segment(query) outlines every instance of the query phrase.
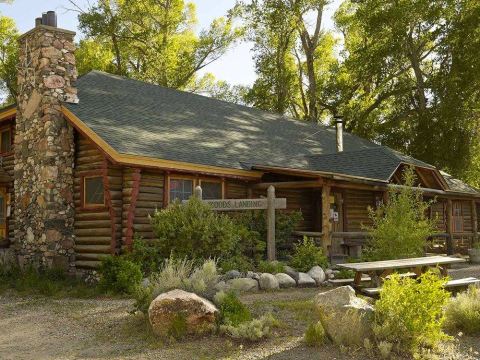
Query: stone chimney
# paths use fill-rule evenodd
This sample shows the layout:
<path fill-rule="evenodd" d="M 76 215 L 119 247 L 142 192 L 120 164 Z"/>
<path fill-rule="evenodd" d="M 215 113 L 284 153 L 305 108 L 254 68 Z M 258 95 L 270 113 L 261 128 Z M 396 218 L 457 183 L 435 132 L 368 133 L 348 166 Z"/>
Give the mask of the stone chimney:
<path fill-rule="evenodd" d="M 63 118 L 61 107 L 63 102 L 78 102 L 75 85 L 77 77 L 74 53 L 74 32 L 56 28 L 56 13 L 50 12 L 35 20 L 35 28 L 21 36 L 19 40 L 18 89 L 15 141 L 15 235 L 14 244 L 20 266 L 51 267 L 59 267 L 71 272 L 75 272 L 74 237 L 73 167 L 74 163 L 74 134 L 72 126 Z"/>

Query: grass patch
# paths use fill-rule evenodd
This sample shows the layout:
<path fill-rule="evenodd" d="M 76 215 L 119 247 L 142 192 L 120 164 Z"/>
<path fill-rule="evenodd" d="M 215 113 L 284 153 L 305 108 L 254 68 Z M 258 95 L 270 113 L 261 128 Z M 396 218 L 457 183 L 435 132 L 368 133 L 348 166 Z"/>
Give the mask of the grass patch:
<path fill-rule="evenodd" d="M 66 297 L 85 298 L 97 297 L 101 295 L 110 295 L 101 291 L 98 287 L 86 285 L 83 281 L 67 275 L 60 270 L 54 269 L 36 270 L 32 268 L 22 271 L 18 268 L 14 268 L 8 269 L 0 268 L 0 293 L 12 290 L 21 295 L 40 295 L 58 298 Z"/>

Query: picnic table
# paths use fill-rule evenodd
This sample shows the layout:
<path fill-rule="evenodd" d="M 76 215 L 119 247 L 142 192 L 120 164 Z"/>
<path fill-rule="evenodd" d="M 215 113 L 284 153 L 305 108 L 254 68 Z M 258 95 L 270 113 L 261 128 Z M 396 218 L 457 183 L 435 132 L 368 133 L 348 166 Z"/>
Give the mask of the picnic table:
<path fill-rule="evenodd" d="M 362 274 L 368 274 L 375 281 L 377 282 L 376 286 L 380 286 L 379 282 L 397 270 L 406 270 L 408 274 L 412 274 L 415 276 L 419 276 L 432 267 L 438 267 L 440 270 L 443 276 L 447 277 L 447 269 L 452 264 L 467 262 L 465 259 L 445 256 L 430 256 L 424 257 L 403 259 L 378 261 L 355 263 L 346 263 L 336 265 L 339 267 L 355 271 L 355 276 L 353 285 L 358 289 L 362 280 Z"/>

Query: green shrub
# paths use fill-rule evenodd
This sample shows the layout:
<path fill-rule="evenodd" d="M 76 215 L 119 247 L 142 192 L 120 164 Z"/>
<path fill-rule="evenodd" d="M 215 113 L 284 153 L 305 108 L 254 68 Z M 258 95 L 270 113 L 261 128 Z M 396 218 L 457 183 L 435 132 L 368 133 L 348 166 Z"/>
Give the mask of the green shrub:
<path fill-rule="evenodd" d="M 155 234 L 158 240 L 157 244 L 160 255 L 165 258 L 169 257 L 171 253 L 180 258 L 186 257 L 199 259 L 226 257 L 234 255 L 235 250 L 245 235 L 246 230 L 234 222 L 229 216 L 212 210 L 210 206 L 196 198 L 192 197 L 187 203 L 183 204 L 176 202 L 172 203 L 165 209 L 156 211 L 151 220 Z"/>
<path fill-rule="evenodd" d="M 254 262 L 252 260 L 241 254 L 238 254 L 225 259 L 221 259 L 219 264 L 223 272 L 227 272 L 231 270 L 237 270 L 241 272 L 246 272 L 255 268 Z"/>
<path fill-rule="evenodd" d="M 380 298 L 375 305 L 375 321 L 374 332 L 378 342 L 383 341 L 394 344 L 399 351 L 410 352 L 414 354 L 422 347 L 434 348 L 441 341 L 449 337 L 441 331 L 445 318 L 443 309 L 448 302 L 450 295 L 443 287 L 445 280 L 440 278 L 432 272 L 427 272 L 420 277 L 419 281 L 409 278 L 401 278 L 396 274 L 392 275 L 390 279 L 385 281 L 380 294 Z"/>
<path fill-rule="evenodd" d="M 71 296 L 85 298 L 101 295 L 98 287 L 86 285 L 81 279 L 77 279 L 67 275 L 64 270 L 56 268 L 50 269 L 41 269 L 27 268 L 22 270 L 18 267 L 0 266 L 0 293 L 8 289 L 14 290 L 22 294 L 27 294 L 57 297 Z"/>
<path fill-rule="evenodd" d="M 146 276 L 150 274 L 159 270 L 164 260 L 164 256 L 162 256 L 158 242 L 158 240 L 146 242 L 139 236 L 135 235 L 134 240 L 132 246 L 132 250 L 125 255 L 127 259 L 141 266 L 142 273 Z"/>
<path fill-rule="evenodd" d="M 253 210 L 240 212 L 234 215 L 235 220 L 249 230 L 249 235 L 247 239 L 247 243 L 243 245 L 242 253 L 249 258 L 254 259 L 256 263 L 265 257 L 267 230 L 267 221 L 266 212 L 261 210 Z M 293 232 L 303 218 L 300 211 L 287 212 L 283 211 L 278 211 L 275 218 L 275 232 L 276 246 L 281 249 L 289 242 Z"/>
<path fill-rule="evenodd" d="M 282 263 L 278 261 L 260 261 L 257 267 L 258 272 L 267 273 L 273 274 L 282 273 L 285 271 L 285 265 Z"/>
<path fill-rule="evenodd" d="M 252 316 L 249 310 L 238 298 L 235 292 L 231 291 L 227 292 L 220 291 L 214 296 L 214 301 L 218 308 L 220 313 L 220 323 L 225 324 L 223 325 L 237 326 L 245 322 L 252 320 Z"/>
<path fill-rule="evenodd" d="M 323 253 L 323 249 L 316 245 L 313 239 L 304 236 L 303 241 L 298 242 L 294 247 L 294 253 L 291 259 L 290 263 L 292 267 L 299 271 L 303 272 L 307 272 L 314 266 L 318 265 L 325 269 L 328 265 L 327 257 Z"/>
<path fill-rule="evenodd" d="M 174 318 L 168 329 L 167 334 L 168 336 L 173 338 L 177 340 L 182 339 L 185 335 L 187 331 L 187 322 L 185 314 L 181 313 L 177 313 Z"/>
<path fill-rule="evenodd" d="M 446 327 L 451 330 L 461 331 L 467 334 L 480 334 L 480 288 L 470 287 L 467 292 L 461 293 L 454 298 L 452 298 L 446 308 Z"/>
<path fill-rule="evenodd" d="M 431 206 L 431 202 L 424 202 L 422 198 L 422 192 L 414 188 L 415 181 L 415 177 L 413 168 L 407 168 L 404 173 L 404 186 L 400 190 L 394 189 L 389 189 L 388 202 L 379 206 L 376 210 L 370 210 L 370 215 L 373 225 L 364 228 L 370 233 L 371 237 L 365 250 L 365 257 L 370 260 L 381 260 L 405 258 L 423 256 L 428 237 L 435 232 L 435 219 L 430 219 L 426 216 L 428 208 Z"/>
<path fill-rule="evenodd" d="M 321 322 L 319 321 L 315 323 L 311 323 L 308 327 L 304 335 L 304 340 L 308 347 L 309 346 L 315 347 L 322 346 L 327 340 L 327 336 L 323 326 Z"/>
<path fill-rule="evenodd" d="M 227 325 L 223 325 L 220 327 L 220 331 L 226 334 L 235 339 L 240 340 L 257 341 L 263 338 L 271 335 L 271 330 L 275 327 L 279 327 L 279 322 L 270 314 L 268 314 L 256 319 L 242 323 L 237 326 Z"/>
<path fill-rule="evenodd" d="M 164 260 L 160 271 L 152 274 L 149 278 L 150 282 L 149 286 L 145 288 L 137 288 L 133 295 L 136 301 L 134 305 L 133 312 L 140 311 L 146 314 L 149 306 L 152 300 L 159 295 L 174 289 L 179 289 L 195 293 L 200 296 L 212 299 L 215 292 L 214 288 L 217 282 L 218 275 L 215 260 L 205 260 L 201 266 L 195 266 L 194 262 L 185 258 L 180 260 L 171 257 Z"/>
<path fill-rule="evenodd" d="M 143 277 L 140 266 L 128 260 L 121 256 L 108 256 L 102 260 L 99 270 L 101 277 L 100 282 L 100 286 L 105 289 L 120 293 L 125 293 L 129 294 L 134 293 L 135 289 L 140 283 Z"/>
<path fill-rule="evenodd" d="M 337 273 L 335 275 L 335 279 L 351 279 L 355 277 L 355 272 L 352 270 L 346 269 L 342 269 Z"/>

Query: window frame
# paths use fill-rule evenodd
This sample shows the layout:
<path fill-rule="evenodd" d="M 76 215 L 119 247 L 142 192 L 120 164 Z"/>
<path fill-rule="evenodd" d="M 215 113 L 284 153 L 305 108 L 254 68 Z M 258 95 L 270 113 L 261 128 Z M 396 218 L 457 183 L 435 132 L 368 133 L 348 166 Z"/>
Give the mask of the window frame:
<path fill-rule="evenodd" d="M 225 182 L 221 179 L 216 179 L 200 178 L 199 180 L 199 184 L 201 188 L 202 186 L 202 182 L 215 183 L 220 184 L 221 186 L 220 193 L 221 191 L 220 198 L 220 199 L 224 199 L 224 192 Z"/>
<path fill-rule="evenodd" d="M 11 154 L 13 151 L 13 134 L 12 127 L 11 125 L 7 125 L 9 126 L 0 127 L 0 155 L 4 155 Z M 2 145 L 2 136 L 4 132 L 8 132 L 10 137 L 9 150 L 7 151 L 1 151 Z"/>
<path fill-rule="evenodd" d="M 82 208 L 91 210 L 92 209 L 104 209 L 106 206 L 106 191 L 103 176 L 102 174 L 92 174 L 90 175 L 86 175 L 82 176 Z M 100 178 L 102 182 L 103 192 L 103 204 L 97 203 L 99 204 L 91 204 L 87 203 L 87 193 L 86 189 L 87 179 L 91 179 L 94 178 Z"/>
<path fill-rule="evenodd" d="M 221 184 L 221 199 L 225 199 L 225 179 L 220 178 L 200 177 L 192 175 L 174 174 L 169 174 L 166 178 L 167 183 L 165 187 L 166 189 L 166 204 L 172 203 L 170 194 L 171 186 L 171 180 L 191 180 L 193 188 L 192 191 L 192 196 L 194 193 L 196 185 L 201 185 L 202 181 L 207 182 L 215 182 Z"/>

